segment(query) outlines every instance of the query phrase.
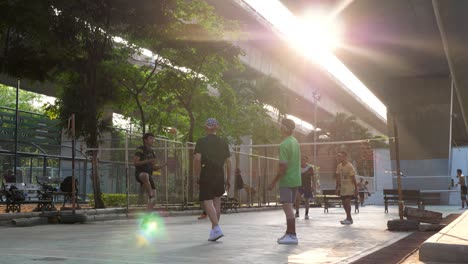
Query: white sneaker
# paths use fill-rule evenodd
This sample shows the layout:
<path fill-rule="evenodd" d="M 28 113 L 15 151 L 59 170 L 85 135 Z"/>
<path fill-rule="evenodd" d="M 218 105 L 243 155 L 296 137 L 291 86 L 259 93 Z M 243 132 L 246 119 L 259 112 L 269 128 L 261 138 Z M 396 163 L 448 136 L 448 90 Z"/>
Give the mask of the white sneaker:
<path fill-rule="evenodd" d="M 288 235 L 286 232 L 284 235 L 277 239 L 277 243 L 278 242 L 284 238 L 284 237 Z"/>
<path fill-rule="evenodd" d="M 464 210 L 466 208 L 462 207 L 460 208 L 458 209 L 460 210 Z"/>
<path fill-rule="evenodd" d="M 219 225 L 215 226 L 210 232 L 210 234 L 208 240 L 209 241 L 215 241 L 224 236 L 224 235 Z"/>
<path fill-rule="evenodd" d="M 339 222 L 344 225 L 349 225 L 353 224 L 353 223 L 352 219 L 351 221 L 347 219 Z"/>
<path fill-rule="evenodd" d="M 280 244 L 298 244 L 298 240 L 296 236 L 295 235 L 287 234 L 283 237 L 283 238 L 277 241 L 279 245 Z"/>
<path fill-rule="evenodd" d="M 309 220 L 309 216 L 307 215 L 306 214 L 304 219 L 306 220 Z"/>

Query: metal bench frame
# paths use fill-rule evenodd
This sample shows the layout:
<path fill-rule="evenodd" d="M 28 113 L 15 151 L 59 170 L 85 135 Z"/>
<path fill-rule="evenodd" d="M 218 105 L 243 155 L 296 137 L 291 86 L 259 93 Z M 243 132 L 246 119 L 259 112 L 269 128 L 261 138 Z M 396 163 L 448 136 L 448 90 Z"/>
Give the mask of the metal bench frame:
<path fill-rule="evenodd" d="M 424 209 L 424 201 L 422 196 L 420 190 L 401 190 L 402 192 L 402 199 L 403 203 L 412 203 L 418 205 L 419 210 L 420 209 Z M 383 192 L 384 195 L 385 213 L 388 213 L 388 206 L 389 202 L 399 202 L 399 198 L 398 191 L 397 189 L 384 189 Z"/>

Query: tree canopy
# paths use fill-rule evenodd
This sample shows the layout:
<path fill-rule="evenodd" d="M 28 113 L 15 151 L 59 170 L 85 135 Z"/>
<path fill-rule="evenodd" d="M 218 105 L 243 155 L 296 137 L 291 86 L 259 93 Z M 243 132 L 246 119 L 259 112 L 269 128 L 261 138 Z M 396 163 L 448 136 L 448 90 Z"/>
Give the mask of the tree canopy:
<path fill-rule="evenodd" d="M 203 122 L 208 117 L 218 118 L 222 125 L 221 135 L 236 143 L 241 135 L 251 135 L 262 144 L 278 137 L 275 133 L 262 133 L 258 131 L 272 125 L 263 104 L 272 104 L 282 111 L 285 107 L 261 87 L 270 86 L 278 90 L 277 80 L 259 78 L 254 86 L 234 86 L 224 78 L 227 71 L 241 72 L 243 68 L 239 58 L 244 53 L 232 40 L 238 32 L 237 23 L 218 16 L 212 7 L 203 0 L 143 0 L 135 2 L 120 0 L 74 0 L 66 1 L 52 0 L 36 1 L 18 0 L 0 2 L 0 73 L 36 81 L 52 81 L 58 89 L 56 104 L 46 108 L 49 115 L 59 117 L 65 126 L 72 112 L 76 117 L 76 134 L 86 142 L 88 148 L 97 148 L 103 133 L 110 130 L 109 112 L 116 111 L 138 123 L 142 131 L 151 130 L 160 134 L 166 127 L 177 127 L 182 140 L 192 141 L 203 134 Z M 96 207 L 101 207 L 99 183 L 97 172 L 97 151 L 90 151 L 93 162 L 93 187 Z M 155 56 L 145 58 L 143 49 L 151 50 Z M 247 99 L 243 94 L 252 95 L 254 99 Z"/>

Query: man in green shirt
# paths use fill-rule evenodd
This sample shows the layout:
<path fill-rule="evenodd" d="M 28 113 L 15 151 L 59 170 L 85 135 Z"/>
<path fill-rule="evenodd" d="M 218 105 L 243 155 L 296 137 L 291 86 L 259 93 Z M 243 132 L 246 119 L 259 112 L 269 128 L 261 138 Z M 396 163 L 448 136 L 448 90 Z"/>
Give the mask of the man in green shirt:
<path fill-rule="evenodd" d="M 298 244 L 295 227 L 295 218 L 293 210 L 293 205 L 298 187 L 302 185 L 301 180 L 301 156 L 299 143 L 293 135 L 293 132 L 295 128 L 295 122 L 289 119 L 283 119 L 281 123 L 281 133 L 283 137 L 283 140 L 279 148 L 279 167 L 277 175 L 267 189 L 272 190 L 278 181 L 279 183 L 280 201 L 286 216 L 287 224 L 287 228 L 285 234 L 276 241 L 280 244 Z"/>

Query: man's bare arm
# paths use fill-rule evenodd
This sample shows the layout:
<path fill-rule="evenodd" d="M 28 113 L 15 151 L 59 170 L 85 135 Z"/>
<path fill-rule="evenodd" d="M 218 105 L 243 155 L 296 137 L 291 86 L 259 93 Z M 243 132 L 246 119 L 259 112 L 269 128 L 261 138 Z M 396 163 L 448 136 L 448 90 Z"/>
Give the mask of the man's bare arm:
<path fill-rule="evenodd" d="M 231 183 L 231 162 L 229 158 L 225 160 L 226 168 L 226 181 L 225 186 L 226 184 L 226 190 L 229 191 Z"/>
<path fill-rule="evenodd" d="M 282 177 L 284 177 L 286 171 L 288 166 L 287 163 L 281 163 L 281 161 L 278 168 L 278 172 L 276 176 L 273 180 L 268 188 L 270 190 L 274 189 L 273 188 L 279 180 L 281 180 Z"/>
<path fill-rule="evenodd" d="M 340 174 L 336 173 L 336 189 L 335 191 L 337 195 L 340 195 L 341 185 L 341 181 Z"/>
<path fill-rule="evenodd" d="M 201 155 L 200 153 L 196 153 L 194 154 L 193 163 L 193 176 L 196 176 L 194 177 L 199 178 L 201 170 Z"/>

